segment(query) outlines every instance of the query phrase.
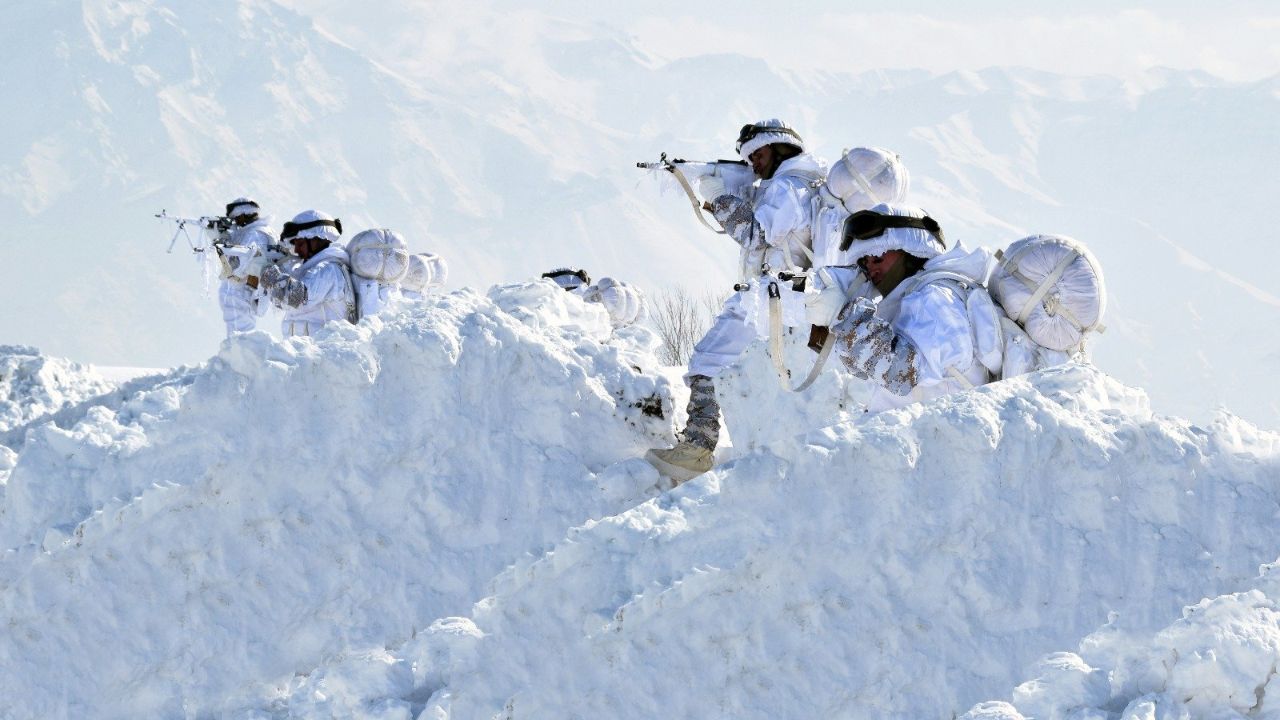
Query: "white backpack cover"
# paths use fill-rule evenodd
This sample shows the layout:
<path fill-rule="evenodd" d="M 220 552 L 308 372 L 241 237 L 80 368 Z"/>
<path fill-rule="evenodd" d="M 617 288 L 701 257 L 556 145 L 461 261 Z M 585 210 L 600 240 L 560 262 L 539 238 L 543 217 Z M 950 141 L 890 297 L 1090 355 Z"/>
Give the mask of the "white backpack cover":
<path fill-rule="evenodd" d="M 441 256 L 431 253 L 420 253 L 409 256 L 407 270 L 401 280 L 401 287 L 405 290 L 418 293 L 425 293 L 434 288 L 443 287 L 448 275 L 448 269 L 447 264 Z"/>
<path fill-rule="evenodd" d="M 997 256 L 1001 259 L 988 281 L 988 289 L 1005 311 L 1036 344 L 1053 351 L 1073 352 L 1081 348 L 1086 333 L 1092 330 L 1101 331 L 1106 302 L 1104 278 L 1098 261 L 1081 243 L 1069 237 L 1057 235 L 1035 235 L 1018 240 Z"/>
<path fill-rule="evenodd" d="M 352 270 L 357 276 L 385 283 L 394 283 L 400 281 L 409 267 L 409 252 L 404 238 L 397 232 L 387 229 L 371 229 L 358 233 L 348 242 L 347 249 Z"/>

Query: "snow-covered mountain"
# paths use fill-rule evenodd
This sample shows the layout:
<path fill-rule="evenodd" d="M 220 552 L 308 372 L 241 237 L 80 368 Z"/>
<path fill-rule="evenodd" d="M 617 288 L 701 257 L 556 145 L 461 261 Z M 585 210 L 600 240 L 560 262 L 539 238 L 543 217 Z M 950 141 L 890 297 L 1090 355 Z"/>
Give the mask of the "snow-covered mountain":
<path fill-rule="evenodd" d="M 1141 670 L 1143 638 L 1164 637 L 1183 604 L 1258 587 L 1257 567 L 1276 558 L 1273 528 L 1280 503 L 1280 437 L 1227 414 L 1205 427 L 1153 413 L 1146 395 L 1086 366 L 1067 366 L 877 416 L 850 417 L 851 405 L 801 418 L 795 396 L 779 392 L 770 363 L 755 352 L 724 383 L 726 423 L 739 445 L 719 469 L 670 492 L 639 453 L 668 438 L 687 391 L 672 372 L 657 368 L 652 334 L 642 329 L 613 333 L 601 308 L 542 282 L 456 292 L 355 326 L 333 323 L 316 338 L 278 342 L 262 332 L 236 337 L 205 365 L 135 382 L 131 393 L 29 422 L 8 453 L 0 500 L 0 692 L 7 700 L 0 717 L 488 718 L 599 717 L 949 717 L 1001 696 L 1023 708 L 1062 706 L 1075 686 L 1097 688 L 1107 657 L 1086 650 L 1042 690 L 1017 688 L 1044 654 L 1073 648 L 1104 624 Z M 1264 642 L 1198 657 L 1205 694 L 1163 699 L 1174 708 L 1239 708 L 1237 663 L 1280 662 L 1280 648 Z M 1227 609 L 1159 647 L 1198 648 L 1225 624 L 1264 638 L 1272 615 Z M 1140 696 L 1146 675 L 1127 685 L 1092 690 L 1081 702 Z"/>
<path fill-rule="evenodd" d="M 0 209 L 7 220 L 0 243 L 0 263 L 12 269 L 0 336 L 59 355 L 106 364 L 164 366 L 202 360 L 221 338 L 218 312 L 190 252 L 163 253 L 171 232 L 150 216 L 162 208 L 185 214 L 212 213 L 233 196 L 250 193 L 280 222 L 306 206 L 344 216 L 352 229 L 378 225 L 400 228 L 416 248 L 445 254 L 456 286 L 518 280 L 567 263 L 630 280 L 651 291 L 678 284 L 722 289 L 732 282 L 734 247 L 696 225 L 683 198 L 632 166 L 665 150 L 687 157 L 725 157 L 741 123 L 771 116 L 787 118 L 828 160 L 855 143 L 899 150 L 914 175 L 914 201 L 941 219 L 949 236 L 998 247 L 1031 232 L 1064 232 L 1085 241 L 1103 261 L 1111 293 L 1110 332 L 1095 342 L 1100 363 L 1117 377 L 1148 389 L 1157 408 L 1206 420 L 1219 404 L 1270 427 L 1280 420 L 1280 340 L 1264 330 L 1280 320 L 1280 299 L 1269 271 L 1279 257 L 1275 231 L 1256 213 L 1276 196 L 1280 146 L 1272 135 L 1280 78 L 1241 85 L 1193 72 L 1151 71 L 1140 84 L 1103 77 L 1073 78 L 1011 67 L 940 75 L 908 71 L 802 74 L 776 69 L 761 57 L 716 55 L 667 62 L 644 51 L 641 41 L 600 23 L 553 20 L 534 10 L 505 7 L 360 6 L 297 0 L 291 9 L 267 0 L 119 3 L 91 0 L 14 7 L 1 33 L 5 96 L 16 98 L 0 122 Z"/>

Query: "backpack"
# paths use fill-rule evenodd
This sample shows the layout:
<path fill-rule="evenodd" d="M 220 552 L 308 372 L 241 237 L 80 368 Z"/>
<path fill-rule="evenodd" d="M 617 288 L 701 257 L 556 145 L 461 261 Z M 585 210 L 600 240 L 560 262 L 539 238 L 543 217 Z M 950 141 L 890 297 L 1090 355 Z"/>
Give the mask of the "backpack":
<path fill-rule="evenodd" d="M 1091 331 L 1102 332 L 1106 329 L 1101 323 L 1106 303 L 1105 283 L 1099 263 L 1083 244 L 1069 237 L 1058 235 L 1035 235 L 1020 239 L 995 255 L 998 261 L 987 282 L 988 291 L 1002 311 L 1003 360 L 999 378 L 1007 378 L 1064 362 L 1083 350 L 1086 336 Z"/>

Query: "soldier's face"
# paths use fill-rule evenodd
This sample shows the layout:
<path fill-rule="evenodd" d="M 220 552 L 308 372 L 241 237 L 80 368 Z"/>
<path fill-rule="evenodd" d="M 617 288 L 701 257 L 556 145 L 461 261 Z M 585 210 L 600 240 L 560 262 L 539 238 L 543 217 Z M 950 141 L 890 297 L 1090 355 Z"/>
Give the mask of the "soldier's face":
<path fill-rule="evenodd" d="M 311 238 L 292 238 L 291 243 L 294 253 L 304 260 L 308 259 L 318 252 L 314 250 L 314 244 Z"/>
<path fill-rule="evenodd" d="M 905 253 L 900 250 L 889 250 L 878 256 L 865 256 L 857 262 L 864 270 L 873 284 L 882 296 L 886 296 L 906 278 L 906 272 Z"/>
<path fill-rule="evenodd" d="M 775 171 L 777 166 L 775 152 L 771 145 L 766 145 L 757 149 L 748 156 L 748 159 L 756 176 L 762 179 L 767 179 L 771 178 Z"/>

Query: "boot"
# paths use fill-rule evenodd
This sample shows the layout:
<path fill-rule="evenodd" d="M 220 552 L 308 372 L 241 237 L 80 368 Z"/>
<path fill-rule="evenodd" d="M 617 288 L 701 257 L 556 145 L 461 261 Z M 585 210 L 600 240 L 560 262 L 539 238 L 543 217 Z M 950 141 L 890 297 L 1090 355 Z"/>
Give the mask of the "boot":
<path fill-rule="evenodd" d="M 688 405 L 688 423 L 679 436 L 679 441 L 674 448 L 653 449 L 646 453 L 646 459 L 664 475 L 672 479 L 677 485 L 711 469 L 714 462 L 714 451 L 719 435 L 719 408 L 711 377 L 699 375 L 690 378 L 690 399 Z"/>
<path fill-rule="evenodd" d="M 644 457 L 662 474 L 672 480 L 676 486 L 711 469 L 714 455 L 713 451 L 682 440 L 673 448 L 650 449 Z"/>

